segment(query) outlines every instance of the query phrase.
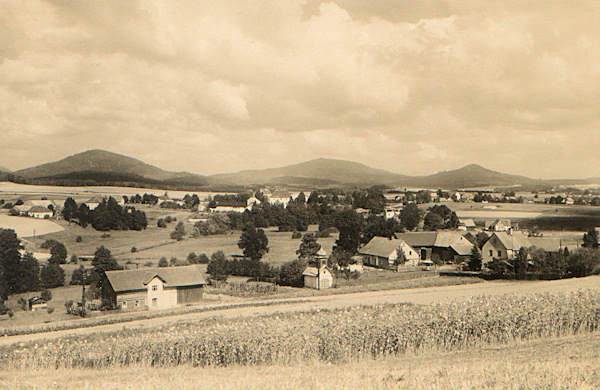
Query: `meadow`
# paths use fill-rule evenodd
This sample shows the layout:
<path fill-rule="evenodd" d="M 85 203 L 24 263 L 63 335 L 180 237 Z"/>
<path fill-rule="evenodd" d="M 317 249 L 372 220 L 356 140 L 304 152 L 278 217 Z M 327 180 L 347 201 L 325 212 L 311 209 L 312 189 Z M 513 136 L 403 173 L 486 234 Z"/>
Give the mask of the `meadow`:
<path fill-rule="evenodd" d="M 4 369 L 97 369 L 133 367 L 217 367 L 332 363 L 336 364 L 434 352 L 447 352 L 517 342 L 523 342 L 596 332 L 600 324 L 600 292 L 589 290 L 563 294 L 535 294 L 523 296 L 478 297 L 463 301 L 424 306 L 401 304 L 394 305 L 356 306 L 335 310 L 320 310 L 296 313 L 278 313 L 260 317 L 223 320 L 215 318 L 189 323 L 178 323 L 156 328 L 128 330 L 112 333 L 94 334 L 14 345 L 0 348 L 0 366 Z"/>

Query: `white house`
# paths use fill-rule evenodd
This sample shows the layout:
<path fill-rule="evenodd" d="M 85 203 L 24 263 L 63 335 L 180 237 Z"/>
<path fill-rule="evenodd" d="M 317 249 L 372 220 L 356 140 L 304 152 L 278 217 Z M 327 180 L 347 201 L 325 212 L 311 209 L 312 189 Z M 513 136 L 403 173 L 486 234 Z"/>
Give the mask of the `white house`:
<path fill-rule="evenodd" d="M 529 247 L 531 245 L 528 239 L 522 232 L 509 230 L 510 231 L 495 231 L 482 248 L 482 264 L 484 265 L 494 259 L 505 260 L 514 259 L 521 247 Z"/>
<path fill-rule="evenodd" d="M 507 231 L 512 228 L 511 227 L 511 220 L 507 219 L 497 219 L 499 220 L 490 221 L 486 221 L 485 224 L 485 230 L 492 231 Z"/>
<path fill-rule="evenodd" d="M 472 218 L 459 218 L 458 229 L 458 230 L 465 231 L 472 230 L 476 228 L 476 224 Z"/>
<path fill-rule="evenodd" d="M 26 213 L 27 215 L 34 218 L 43 219 L 51 218 L 53 215 L 53 211 L 43 206 L 34 206 L 27 210 Z"/>
<path fill-rule="evenodd" d="M 319 268 L 311 266 L 307 267 L 304 271 L 302 275 L 304 276 L 304 286 L 309 288 L 318 289 L 325 289 L 333 287 L 333 275 L 325 265 L 324 265 Z"/>
<path fill-rule="evenodd" d="M 261 201 L 257 198 L 254 196 L 253 196 L 247 199 L 247 207 L 251 207 L 255 205 L 260 205 L 261 203 Z"/>
<path fill-rule="evenodd" d="M 400 204 L 396 205 L 392 205 L 386 206 L 385 211 L 385 218 L 388 219 L 394 218 L 399 216 L 401 211 L 402 211 L 404 206 Z"/>
<path fill-rule="evenodd" d="M 269 203 L 273 205 L 280 204 L 284 206 L 284 209 L 288 205 L 292 198 L 290 193 L 286 190 L 282 189 L 276 189 L 271 195 L 268 199 Z"/>
<path fill-rule="evenodd" d="M 402 253 L 407 261 L 401 266 L 415 266 L 419 264 L 420 256 L 418 252 L 404 241 L 399 239 L 383 237 L 373 237 L 365 246 L 359 249 L 359 253 L 363 258 L 363 264 L 386 269 L 390 269 L 394 268 L 394 263 Z"/>
<path fill-rule="evenodd" d="M 107 271 L 106 275 L 112 303 L 115 307 L 125 310 L 158 309 L 162 309 L 197 303 L 202 300 L 203 287 L 206 283 L 202 274 L 202 270 L 196 265 L 188 266 L 155 268 L 115 271 Z"/>

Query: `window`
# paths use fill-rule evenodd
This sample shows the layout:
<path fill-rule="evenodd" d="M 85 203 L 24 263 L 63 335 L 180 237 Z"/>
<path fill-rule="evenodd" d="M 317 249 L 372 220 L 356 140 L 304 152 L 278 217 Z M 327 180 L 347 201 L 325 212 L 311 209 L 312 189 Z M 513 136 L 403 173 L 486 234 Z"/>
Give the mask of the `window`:
<path fill-rule="evenodd" d="M 502 255 L 502 253 L 499 249 L 498 251 L 498 257 L 501 257 Z"/>
<path fill-rule="evenodd" d="M 135 303 L 135 307 L 139 307 L 139 300 L 136 300 Z"/>
<path fill-rule="evenodd" d="M 128 302 L 125 301 L 121 302 L 121 308 L 127 308 L 127 303 Z"/>
<path fill-rule="evenodd" d="M 157 285 L 153 285 L 152 287 L 152 291 L 157 291 L 158 286 Z"/>
<path fill-rule="evenodd" d="M 153 298 L 152 301 L 152 306 L 155 307 L 157 306 L 157 298 Z"/>
<path fill-rule="evenodd" d="M 489 250 L 489 256 L 492 257 L 493 257 L 493 250 Z"/>

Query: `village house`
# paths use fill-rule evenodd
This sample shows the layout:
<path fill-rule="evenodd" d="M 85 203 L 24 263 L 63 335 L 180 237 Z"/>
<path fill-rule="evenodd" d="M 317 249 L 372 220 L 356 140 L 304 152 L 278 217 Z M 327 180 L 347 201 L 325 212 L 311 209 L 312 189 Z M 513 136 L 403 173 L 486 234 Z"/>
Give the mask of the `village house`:
<path fill-rule="evenodd" d="M 213 212 L 217 212 L 221 213 L 230 212 L 235 212 L 242 213 L 246 211 L 248 207 L 242 204 L 230 203 L 222 202 L 224 203 L 220 203 L 215 207 L 210 210 Z"/>
<path fill-rule="evenodd" d="M 53 211 L 43 206 L 34 206 L 32 207 L 26 211 L 26 215 L 34 218 L 43 219 L 47 219 L 52 217 L 53 215 Z"/>
<path fill-rule="evenodd" d="M 458 229 L 458 230 L 465 231 L 470 231 L 475 229 L 476 225 L 473 219 L 471 218 L 459 218 Z"/>
<path fill-rule="evenodd" d="M 304 278 L 304 287 L 316 289 L 325 289 L 333 287 L 333 275 L 325 265 L 321 265 L 320 268 L 314 266 L 310 266 L 305 269 L 302 274 Z"/>
<path fill-rule="evenodd" d="M 484 265 L 494 259 L 505 260 L 514 259 L 521 247 L 529 247 L 530 243 L 527 237 L 520 231 L 514 231 L 509 229 L 508 231 L 495 231 L 483 246 L 481 251 L 482 255 L 482 264 Z"/>
<path fill-rule="evenodd" d="M 397 205 L 389 205 L 385 207 L 385 218 L 387 219 L 391 219 L 399 216 L 401 211 L 402 211 L 404 206 L 400 204 L 395 204 Z"/>
<path fill-rule="evenodd" d="M 272 193 L 268 199 L 269 203 L 273 205 L 280 204 L 285 208 L 289 203 L 292 199 L 291 195 L 287 190 L 283 189 L 277 189 Z"/>
<path fill-rule="evenodd" d="M 106 287 L 109 292 L 110 300 L 112 305 L 123 310 L 163 309 L 198 303 L 202 300 L 203 288 L 206 282 L 199 267 L 195 265 L 187 266 L 114 271 L 106 271 Z"/>
<path fill-rule="evenodd" d="M 29 310 L 34 312 L 37 311 L 47 309 L 47 301 L 39 296 L 35 296 L 28 299 L 28 306 Z"/>
<path fill-rule="evenodd" d="M 486 221 L 485 224 L 485 230 L 490 231 L 507 231 L 512 228 L 511 227 L 511 220 L 509 219 L 499 219 L 491 221 Z"/>
<path fill-rule="evenodd" d="M 446 263 L 452 262 L 456 263 L 460 261 L 469 254 L 473 245 L 469 240 L 465 238 L 461 232 L 453 231 L 442 231 L 438 232 L 421 232 L 399 233 L 395 233 L 395 237 L 404 241 L 419 253 L 421 262 L 431 262 L 435 260 Z"/>
<path fill-rule="evenodd" d="M 385 269 L 395 269 L 394 262 L 403 254 L 406 262 L 398 266 L 418 266 L 420 259 L 419 253 L 405 242 L 399 239 L 383 237 L 373 237 L 365 246 L 358 250 L 363 259 L 363 264 Z"/>

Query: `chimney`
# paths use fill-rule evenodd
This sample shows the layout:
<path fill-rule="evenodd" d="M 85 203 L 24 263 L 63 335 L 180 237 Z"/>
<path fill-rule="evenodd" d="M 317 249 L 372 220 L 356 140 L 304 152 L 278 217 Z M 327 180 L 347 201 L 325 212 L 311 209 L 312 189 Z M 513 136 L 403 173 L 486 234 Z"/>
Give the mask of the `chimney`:
<path fill-rule="evenodd" d="M 510 228 L 508 228 L 507 232 L 511 237 L 513 234 L 513 229 L 511 226 Z"/>

